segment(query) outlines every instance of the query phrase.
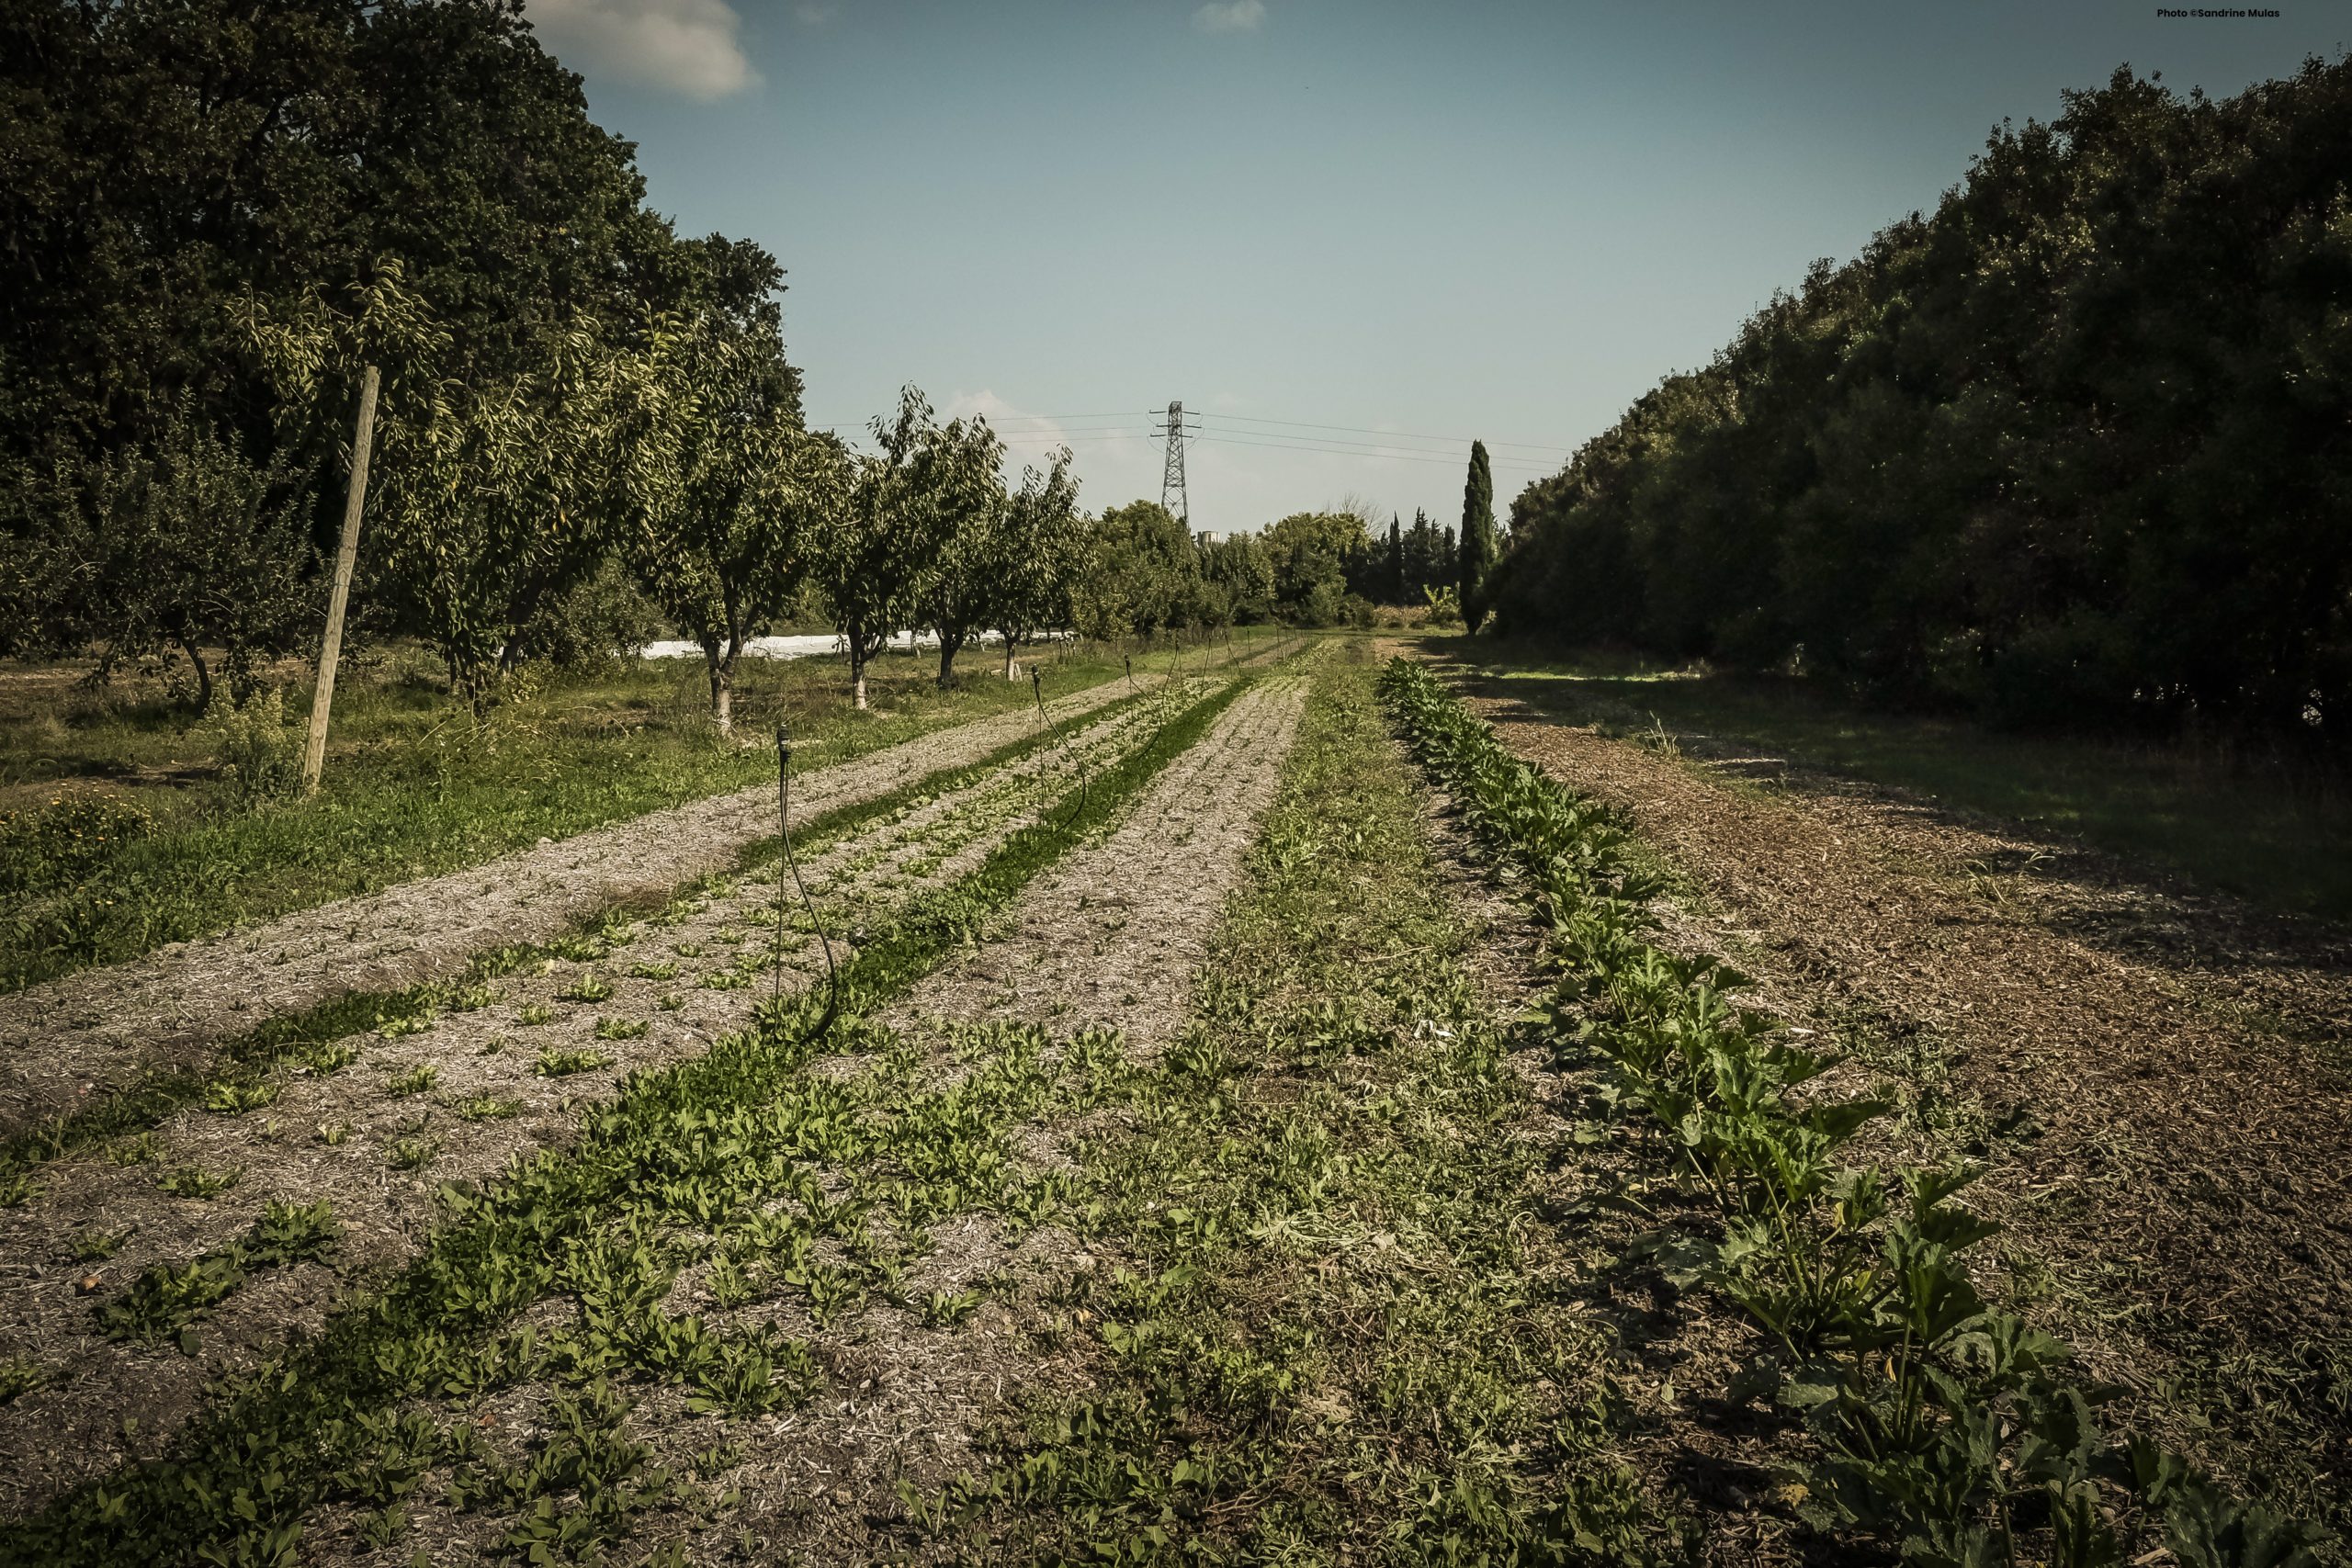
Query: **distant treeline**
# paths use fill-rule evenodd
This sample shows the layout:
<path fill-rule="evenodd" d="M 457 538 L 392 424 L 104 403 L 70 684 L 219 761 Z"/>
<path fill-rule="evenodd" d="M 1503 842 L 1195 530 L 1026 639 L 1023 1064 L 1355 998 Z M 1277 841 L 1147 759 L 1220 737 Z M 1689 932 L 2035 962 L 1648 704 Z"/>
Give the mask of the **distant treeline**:
<path fill-rule="evenodd" d="M 2300 73 L 2218 103 L 2119 71 L 2105 89 L 2069 94 L 2055 122 L 2002 129 L 1934 212 L 1893 224 L 1848 265 L 1817 265 L 1796 294 L 1777 296 L 1705 369 L 1668 378 L 1511 508 L 1510 545 L 1496 585 L 1500 628 L 1760 669 L 1799 669 L 1894 701 L 1958 704 L 2005 720 L 2217 729 L 2343 748 L 2352 730 L 2352 63 L 2309 62 Z"/>

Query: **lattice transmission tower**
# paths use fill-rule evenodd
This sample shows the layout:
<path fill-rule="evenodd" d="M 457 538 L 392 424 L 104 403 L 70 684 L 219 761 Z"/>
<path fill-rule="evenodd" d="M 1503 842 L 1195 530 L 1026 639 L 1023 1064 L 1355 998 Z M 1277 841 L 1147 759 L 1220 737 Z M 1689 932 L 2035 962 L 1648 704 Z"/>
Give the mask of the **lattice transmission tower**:
<path fill-rule="evenodd" d="M 1184 450 L 1188 440 L 1198 434 L 1197 420 L 1188 422 L 1182 401 L 1170 401 L 1166 411 L 1164 427 L 1159 436 L 1166 444 L 1163 471 L 1162 508 L 1184 522 L 1189 530 L 1189 506 L 1186 489 Z"/>

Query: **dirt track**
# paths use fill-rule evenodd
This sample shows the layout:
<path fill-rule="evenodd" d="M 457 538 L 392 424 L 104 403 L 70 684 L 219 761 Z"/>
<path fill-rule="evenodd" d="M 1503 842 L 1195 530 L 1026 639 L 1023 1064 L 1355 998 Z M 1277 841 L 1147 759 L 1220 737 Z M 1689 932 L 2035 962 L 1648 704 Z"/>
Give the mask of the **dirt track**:
<path fill-rule="evenodd" d="M 1469 680 L 1465 694 L 1511 749 L 1577 789 L 1615 804 L 1702 895 L 1677 916 L 1679 939 L 1712 946 L 1757 974 L 1772 1006 L 1798 1023 L 1852 1040 L 1871 1070 L 1906 1079 L 1913 1107 L 1893 1151 L 1917 1160 L 1964 1156 L 1990 1167 L 1976 1197 L 2049 1271 L 2026 1304 L 2077 1343 L 2090 1371 L 2168 1404 L 2157 1385 L 2181 1378 L 2183 1408 L 2239 1406 L 2255 1447 L 2274 1420 L 2315 1472 L 2301 1485 L 2342 1498 L 2352 1477 L 2344 1444 L 2352 1350 L 2352 1092 L 2343 1043 L 2352 990 L 2344 948 L 2323 932 L 2279 934 L 2277 921 L 2155 886 L 2134 889 L 2072 847 L 2043 844 L 1891 794 L 1798 777 L 1781 794 L 1736 788 L 1696 761 L 1673 759 L 1493 694 Z M 2001 874 L 1991 867 L 2073 863 L 2081 875 Z M 2229 1438 L 2207 1457 L 2232 1469 Z"/>

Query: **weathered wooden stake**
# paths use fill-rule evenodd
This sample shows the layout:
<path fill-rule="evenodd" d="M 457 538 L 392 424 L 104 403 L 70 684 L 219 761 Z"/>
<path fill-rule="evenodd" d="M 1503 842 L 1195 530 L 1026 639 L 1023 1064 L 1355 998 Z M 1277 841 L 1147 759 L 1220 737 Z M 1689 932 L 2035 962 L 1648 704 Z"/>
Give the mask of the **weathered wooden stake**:
<path fill-rule="evenodd" d="M 322 772 L 331 708 L 350 582 L 354 571 L 379 382 L 379 367 L 368 364 L 364 372 L 345 512 L 334 565 L 327 618 L 319 663 L 317 684 L 310 716 L 301 782 L 305 795 L 317 792 Z"/>

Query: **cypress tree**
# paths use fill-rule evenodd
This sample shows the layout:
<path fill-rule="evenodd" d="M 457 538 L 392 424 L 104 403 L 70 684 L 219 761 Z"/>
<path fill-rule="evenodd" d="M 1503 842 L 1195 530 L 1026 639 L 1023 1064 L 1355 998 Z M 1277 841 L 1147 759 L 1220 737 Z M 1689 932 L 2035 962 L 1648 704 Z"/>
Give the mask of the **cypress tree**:
<path fill-rule="evenodd" d="M 1488 456 L 1482 441 L 1474 441 L 1465 485 L 1458 570 L 1459 595 L 1466 630 L 1476 633 L 1487 614 L 1487 580 L 1495 563 L 1497 549 L 1492 507 L 1492 484 Z"/>
<path fill-rule="evenodd" d="M 1397 514 L 1393 513 L 1389 536 L 1389 564 L 1388 583 L 1390 602 L 1399 604 L 1406 604 L 1406 570 L 1402 530 Z"/>

